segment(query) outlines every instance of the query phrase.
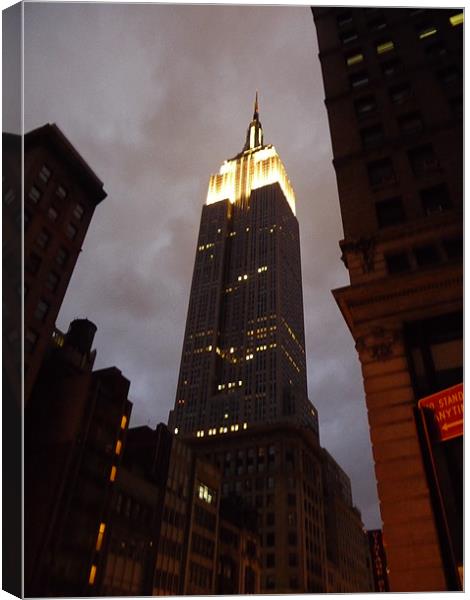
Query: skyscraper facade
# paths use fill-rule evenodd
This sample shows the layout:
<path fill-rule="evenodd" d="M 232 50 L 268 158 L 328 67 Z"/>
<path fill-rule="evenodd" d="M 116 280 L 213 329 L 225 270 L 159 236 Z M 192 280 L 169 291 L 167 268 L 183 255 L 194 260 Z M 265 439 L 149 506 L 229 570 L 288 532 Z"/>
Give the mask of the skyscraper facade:
<path fill-rule="evenodd" d="M 462 75 L 463 9 L 433 9 L 329 8 L 312 8 L 316 26 L 344 233 L 340 246 L 351 284 L 333 292 L 354 339 L 362 369 L 380 504 L 391 591 L 434 591 L 461 588 L 463 568 L 462 535 L 462 397 L 449 391 L 451 417 L 446 426 L 450 431 L 444 440 L 428 429 L 422 402 L 430 395 L 441 391 L 444 406 L 446 390 L 462 383 L 463 372 L 462 169 Z"/>
<path fill-rule="evenodd" d="M 200 437 L 251 426 L 257 423 L 274 423 L 281 420 L 307 424 L 318 431 L 316 410 L 308 400 L 307 391 L 300 255 L 299 228 L 295 213 L 295 196 L 283 165 L 273 145 L 265 145 L 256 101 L 253 118 L 249 126 L 243 150 L 233 158 L 224 162 L 218 174 L 211 176 L 207 200 L 202 213 L 175 406 L 170 416 L 170 427 L 184 434 L 195 433 Z"/>
<path fill-rule="evenodd" d="M 252 507 L 257 512 L 261 546 L 261 592 L 281 593 L 373 590 L 366 541 L 359 512 L 352 505 L 349 479 L 320 446 L 317 413 L 307 394 L 299 231 L 295 210 L 294 192 L 274 146 L 265 144 L 256 101 L 243 150 L 233 158 L 224 162 L 218 173 L 210 178 L 208 195 L 202 213 L 175 406 L 170 414 L 169 425 L 174 434 L 188 440 L 197 455 L 213 463 L 221 474 L 221 496 Z M 347 486 L 332 485 L 332 480 L 343 480 Z"/>

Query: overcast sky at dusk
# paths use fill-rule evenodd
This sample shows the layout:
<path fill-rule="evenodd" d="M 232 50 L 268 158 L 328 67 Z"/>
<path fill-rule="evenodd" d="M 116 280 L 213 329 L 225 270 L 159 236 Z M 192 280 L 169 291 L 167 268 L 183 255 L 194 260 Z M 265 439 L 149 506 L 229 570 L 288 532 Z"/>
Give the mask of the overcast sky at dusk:
<path fill-rule="evenodd" d="M 71 319 L 84 316 L 96 323 L 97 368 L 116 365 L 131 382 L 130 398 L 134 404 L 131 425 L 165 423 L 174 401 L 201 209 L 205 200 L 209 178 L 223 162 L 241 150 L 252 113 L 255 90 L 260 93 L 260 115 L 266 142 L 276 145 L 297 196 L 297 216 L 300 221 L 309 395 L 319 412 L 321 441 L 352 479 L 354 500 L 367 527 L 380 527 L 360 366 L 351 336 L 330 291 L 348 284 L 347 272 L 341 260 L 338 241 L 343 237 L 313 16 L 308 7 L 65 4 L 25 3 L 25 130 L 29 130 L 54 121 L 102 180 L 108 195 L 95 212 L 58 320 L 58 327 L 66 330 Z"/>

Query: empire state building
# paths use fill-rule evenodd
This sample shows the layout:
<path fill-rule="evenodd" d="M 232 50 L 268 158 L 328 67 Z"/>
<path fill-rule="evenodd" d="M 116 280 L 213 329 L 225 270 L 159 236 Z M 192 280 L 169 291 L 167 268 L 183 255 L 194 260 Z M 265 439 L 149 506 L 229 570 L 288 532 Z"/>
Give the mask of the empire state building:
<path fill-rule="evenodd" d="M 299 232 L 299 226 L 295 213 L 295 194 L 275 146 L 265 143 L 256 96 L 253 118 L 249 125 L 244 146 L 240 153 L 223 163 L 217 174 L 211 176 L 206 202 L 203 208 L 198 239 L 175 406 L 170 415 L 169 425 L 177 433 L 200 437 L 225 434 L 255 425 L 288 422 L 307 425 L 318 433 L 317 413 L 307 396 L 307 388 Z"/>
<path fill-rule="evenodd" d="M 350 480 L 319 442 L 317 411 L 308 399 L 306 368 L 299 232 L 293 189 L 275 147 L 265 143 L 256 99 L 243 150 L 233 158 L 225 161 L 217 174 L 211 176 L 207 198 L 202 212 L 175 405 L 170 414 L 169 425 L 174 434 L 188 442 L 198 457 L 215 465 L 221 476 L 220 494 L 213 489 L 210 496 L 252 510 L 257 514 L 257 530 L 260 537 L 261 591 L 282 593 L 371 590 L 361 514 L 353 507 Z M 236 573 L 234 564 L 219 565 L 222 573 Z"/>

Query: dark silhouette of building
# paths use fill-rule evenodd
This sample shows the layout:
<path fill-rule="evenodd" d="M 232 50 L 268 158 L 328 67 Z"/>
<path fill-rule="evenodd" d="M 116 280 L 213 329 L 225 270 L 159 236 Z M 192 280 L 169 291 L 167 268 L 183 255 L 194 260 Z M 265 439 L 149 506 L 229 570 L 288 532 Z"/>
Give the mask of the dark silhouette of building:
<path fill-rule="evenodd" d="M 220 502 L 220 473 L 214 466 L 196 457 L 189 446 L 172 435 L 164 424 L 159 424 L 155 430 L 145 427 L 136 427 L 128 430 L 121 466 L 118 470 L 106 522 L 101 523 L 100 555 L 96 561 L 96 578 L 92 590 L 95 595 L 111 596 L 172 595 L 203 593 L 259 593 L 260 567 L 258 556 L 259 541 L 253 511 L 246 507 L 240 517 L 240 509 Z"/>
<path fill-rule="evenodd" d="M 323 469 L 327 456 L 319 445 L 317 412 L 307 397 L 299 228 L 295 213 L 294 192 L 274 146 L 264 144 L 257 99 L 242 152 L 223 164 L 218 174 L 211 176 L 207 200 L 202 213 L 175 406 L 168 423 L 175 435 L 189 441 L 197 456 L 211 461 L 222 472 L 221 495 L 224 500 L 233 496 L 259 512 L 258 526 L 262 541 L 260 554 L 262 567 L 260 590 L 266 593 L 280 592 L 369 591 L 372 587 L 360 517 L 350 497 L 339 502 L 337 488 L 331 487 L 327 497 Z M 327 555 L 326 539 L 335 534 L 340 549 L 336 555 L 348 564 L 344 578 L 339 565 Z M 228 567 L 220 579 L 220 589 L 228 590 L 235 585 L 235 577 Z M 333 535 L 326 527 L 334 522 L 337 527 Z M 362 559 L 364 564 L 351 574 Z"/>
<path fill-rule="evenodd" d="M 103 549 L 100 562 L 97 566 L 96 595 L 111 596 L 130 596 L 152 595 L 154 575 L 162 518 L 163 504 L 168 476 L 172 437 L 165 425 L 161 424 L 154 430 L 144 426 L 128 429 L 121 467 L 117 474 L 109 514 L 109 519 L 103 537 Z"/>
<path fill-rule="evenodd" d="M 103 184 L 55 124 L 47 124 L 26 134 L 24 138 L 24 378 L 24 398 L 27 405 L 45 350 L 48 346 L 58 313 L 96 206 L 106 197 Z"/>
<path fill-rule="evenodd" d="M 388 565 L 391 591 L 432 591 L 462 589 L 462 434 L 448 441 L 427 443 L 427 431 L 418 400 L 462 382 L 463 353 L 462 348 L 462 49 L 463 9 L 446 10 L 359 8 L 313 8 L 317 32 L 344 233 L 340 246 L 351 284 L 333 293 L 356 343 L 362 369 Z"/>
<path fill-rule="evenodd" d="M 22 288 L 21 277 L 21 137 L 3 133 L 2 138 L 2 328 L 2 444 L 3 452 L 2 471 L 3 499 L 2 506 L 4 551 L 2 557 L 3 589 L 15 595 L 21 595 L 21 566 L 22 548 L 21 543 L 22 521 L 21 507 L 22 489 L 22 459 L 21 358 L 21 326 L 22 322 L 21 305 Z M 9 19 L 16 14 L 9 11 Z M 5 26 L 5 12 L 3 24 Z"/>
<path fill-rule="evenodd" d="M 86 319 L 74 320 L 65 335 L 56 330 L 44 360 L 31 396 L 25 418 L 24 513 L 24 583 L 26 596 L 77 596 L 94 595 L 103 538 L 108 520 L 110 502 L 120 462 L 132 405 L 127 398 L 129 382 L 116 367 L 92 371 L 95 354 L 91 349 L 96 326 Z"/>
<path fill-rule="evenodd" d="M 369 530 L 367 533 L 369 544 L 369 548 L 371 556 L 372 569 L 374 582 L 374 590 L 377 592 L 390 592 L 388 577 L 386 558 L 383 542 L 382 530 Z"/>

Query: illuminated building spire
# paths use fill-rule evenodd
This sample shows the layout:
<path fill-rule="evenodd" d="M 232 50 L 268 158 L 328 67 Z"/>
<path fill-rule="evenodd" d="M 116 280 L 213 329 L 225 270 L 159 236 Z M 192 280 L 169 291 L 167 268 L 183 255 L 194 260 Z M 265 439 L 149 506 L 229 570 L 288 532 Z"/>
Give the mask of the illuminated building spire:
<path fill-rule="evenodd" d="M 210 179 L 206 204 L 211 204 L 228 199 L 233 203 L 249 199 L 251 191 L 278 182 L 285 197 L 294 215 L 295 215 L 295 195 L 280 158 L 274 146 L 270 144 L 264 144 L 262 125 L 259 120 L 259 111 L 258 92 L 256 92 L 253 118 L 249 125 L 243 150 L 233 158 L 223 162 L 218 174 L 212 175 Z"/>
<path fill-rule="evenodd" d="M 259 120 L 258 92 L 256 91 L 254 110 L 253 118 L 249 126 L 247 133 L 245 145 L 243 149 L 243 152 L 257 148 L 263 146 L 263 133 L 262 126 Z"/>

